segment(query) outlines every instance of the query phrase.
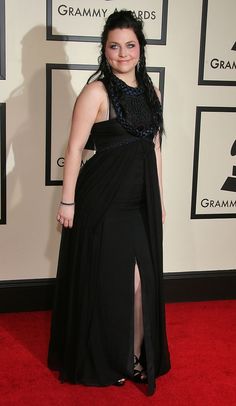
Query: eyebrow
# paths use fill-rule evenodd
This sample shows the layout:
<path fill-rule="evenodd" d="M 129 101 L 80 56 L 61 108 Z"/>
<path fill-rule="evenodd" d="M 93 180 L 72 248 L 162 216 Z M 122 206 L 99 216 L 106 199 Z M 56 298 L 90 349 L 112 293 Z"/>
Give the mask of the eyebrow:
<path fill-rule="evenodd" d="M 125 44 L 133 43 L 137 42 L 134 40 L 129 40 L 131 41 L 127 41 Z M 115 41 L 107 41 L 110 43 L 114 44 L 118 44 L 119 46 L 119 43 Z"/>

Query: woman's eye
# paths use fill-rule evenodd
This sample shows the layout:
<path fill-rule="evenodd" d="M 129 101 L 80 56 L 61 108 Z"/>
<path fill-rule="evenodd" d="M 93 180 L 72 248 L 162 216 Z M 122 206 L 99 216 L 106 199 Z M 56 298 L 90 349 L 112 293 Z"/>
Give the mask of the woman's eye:
<path fill-rule="evenodd" d="M 127 48 L 129 48 L 130 49 L 135 47 L 135 44 L 131 43 L 129 44 L 127 44 Z M 111 44 L 110 47 L 112 49 L 118 49 L 118 45 L 116 44 Z"/>

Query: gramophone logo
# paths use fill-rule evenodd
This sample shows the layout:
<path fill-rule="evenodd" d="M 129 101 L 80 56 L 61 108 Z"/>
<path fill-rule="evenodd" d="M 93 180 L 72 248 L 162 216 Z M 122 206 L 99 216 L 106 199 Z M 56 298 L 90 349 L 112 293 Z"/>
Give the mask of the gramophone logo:
<path fill-rule="evenodd" d="M 211 68 L 216 69 L 221 69 L 226 70 L 230 69 L 232 70 L 236 69 L 236 62 L 235 60 L 225 59 L 220 59 L 216 57 L 217 58 L 212 58 L 212 61 L 211 59 L 210 64 Z M 236 42 L 235 42 L 231 49 L 231 50 L 235 51 L 236 49 Z"/>
<path fill-rule="evenodd" d="M 224 183 L 221 189 L 222 190 L 234 192 L 236 192 L 236 166 L 234 165 L 233 164 L 232 175 L 232 176 L 227 177 L 226 181 Z M 232 146 L 231 151 L 231 156 L 236 156 L 236 140 L 235 140 Z"/>
<path fill-rule="evenodd" d="M 201 39 L 199 67 L 199 75 L 198 84 L 211 85 L 234 86 L 236 85 L 236 64 L 235 53 L 236 49 L 235 26 L 235 0 L 228 0 L 225 2 L 218 0 L 203 0 L 202 7 Z M 221 31 L 222 23 L 225 27 Z M 225 25 L 222 21 L 228 22 Z"/>
<path fill-rule="evenodd" d="M 220 107 L 198 106 L 196 112 L 195 143 L 193 167 L 192 199 L 191 214 L 191 219 L 230 218 L 236 218 L 236 166 L 234 160 L 236 156 L 236 141 L 235 137 L 236 119 L 236 108 L 232 107 Z"/>

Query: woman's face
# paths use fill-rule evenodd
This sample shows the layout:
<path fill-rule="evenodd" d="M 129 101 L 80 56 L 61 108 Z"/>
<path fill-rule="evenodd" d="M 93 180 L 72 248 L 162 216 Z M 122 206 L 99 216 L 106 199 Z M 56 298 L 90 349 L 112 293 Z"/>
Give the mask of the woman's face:
<path fill-rule="evenodd" d="M 122 74 L 129 73 L 134 70 L 139 60 L 140 54 L 140 46 L 136 35 L 131 28 L 121 28 L 123 29 L 116 28 L 118 29 L 111 30 L 108 35 L 106 44 L 105 49 L 105 54 L 106 58 L 114 73 L 118 73 Z"/>

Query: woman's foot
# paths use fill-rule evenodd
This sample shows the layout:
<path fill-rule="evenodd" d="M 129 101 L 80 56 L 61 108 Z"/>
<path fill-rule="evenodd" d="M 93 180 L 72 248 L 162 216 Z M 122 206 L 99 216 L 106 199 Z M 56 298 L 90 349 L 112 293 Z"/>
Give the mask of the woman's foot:
<path fill-rule="evenodd" d="M 126 379 L 124 378 L 122 378 L 118 380 L 112 385 L 119 386 L 123 386 L 125 383 Z"/>
<path fill-rule="evenodd" d="M 134 357 L 134 381 L 138 383 L 147 383 L 147 376 L 146 372 L 142 366 L 139 359 L 135 354 Z"/>

